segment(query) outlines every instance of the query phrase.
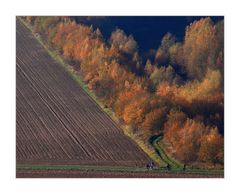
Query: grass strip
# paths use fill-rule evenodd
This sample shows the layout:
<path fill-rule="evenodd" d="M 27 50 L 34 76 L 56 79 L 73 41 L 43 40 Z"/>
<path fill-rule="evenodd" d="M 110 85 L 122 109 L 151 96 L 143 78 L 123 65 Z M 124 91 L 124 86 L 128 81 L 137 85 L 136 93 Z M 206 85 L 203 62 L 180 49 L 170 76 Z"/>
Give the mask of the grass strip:
<path fill-rule="evenodd" d="M 223 171 L 219 170 L 205 170 L 201 169 L 189 170 L 183 171 L 179 169 L 176 169 L 169 171 L 165 168 L 155 168 L 152 170 L 147 170 L 146 168 L 140 167 L 133 167 L 113 166 L 102 166 L 76 165 L 42 165 L 22 164 L 17 164 L 16 169 L 19 170 L 64 170 L 68 171 L 71 170 L 75 171 L 96 172 L 125 172 L 132 173 L 130 172 L 139 173 L 143 172 L 150 173 L 162 173 L 183 174 L 195 174 L 216 175 L 224 175 Z"/>
<path fill-rule="evenodd" d="M 162 140 L 163 136 L 160 136 L 154 140 L 152 145 L 154 145 L 152 146 L 156 149 L 157 153 L 159 153 L 160 156 L 165 163 L 170 165 L 170 167 L 175 169 L 182 168 L 183 165 L 176 161 L 172 158 L 169 157 L 166 153 L 163 147 L 159 145 L 159 142 Z"/>

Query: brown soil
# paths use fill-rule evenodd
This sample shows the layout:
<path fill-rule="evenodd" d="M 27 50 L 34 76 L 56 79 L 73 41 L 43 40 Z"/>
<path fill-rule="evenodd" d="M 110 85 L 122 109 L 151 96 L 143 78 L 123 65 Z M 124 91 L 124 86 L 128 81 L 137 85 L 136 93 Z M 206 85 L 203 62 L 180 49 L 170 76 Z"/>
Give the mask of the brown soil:
<path fill-rule="evenodd" d="M 121 166 L 144 165 L 150 160 L 146 154 L 134 143 L 127 137 L 123 134 L 122 130 L 88 95 L 71 77 L 62 67 L 53 60 L 42 46 L 22 23 L 17 20 L 16 27 L 16 126 L 16 156 L 17 164 L 21 163 L 30 164 L 83 164 L 106 165 L 117 165 Z M 50 176 L 67 176 L 69 172 L 54 171 L 56 172 L 48 172 Z M 70 172 L 69 176 L 82 176 L 85 175 L 81 172 Z M 23 171 L 19 171 L 18 176 L 28 176 L 29 172 Z M 35 170 L 31 176 L 40 176 Z M 92 173 L 86 176 L 94 176 Z"/>
<path fill-rule="evenodd" d="M 91 171 L 87 172 L 85 171 L 81 171 L 67 170 L 69 171 L 63 170 L 17 170 L 16 177 L 19 178 L 223 178 L 223 175 L 210 175 L 190 174 L 182 174 L 170 173 L 162 172 L 164 173 L 148 172 L 134 172 L 136 173 L 130 172 L 96 172 Z"/>

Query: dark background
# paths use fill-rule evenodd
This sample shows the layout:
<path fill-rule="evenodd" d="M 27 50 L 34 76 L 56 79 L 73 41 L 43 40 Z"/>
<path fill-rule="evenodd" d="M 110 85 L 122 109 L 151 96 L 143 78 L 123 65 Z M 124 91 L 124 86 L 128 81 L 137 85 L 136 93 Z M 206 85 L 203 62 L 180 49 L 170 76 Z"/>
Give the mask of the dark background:
<path fill-rule="evenodd" d="M 101 31 L 105 39 L 109 39 L 111 32 L 118 28 L 122 29 L 128 35 L 132 34 L 134 38 L 138 44 L 140 53 L 146 52 L 150 49 L 156 49 L 159 47 L 162 37 L 168 32 L 172 33 L 177 37 L 178 41 L 182 41 L 185 33 L 185 29 L 189 24 L 195 20 L 198 20 L 208 16 L 115 16 L 97 17 L 76 16 L 72 17 L 79 23 L 84 23 L 93 26 L 94 29 L 98 27 Z M 225 18 L 223 17 L 224 16 L 210 16 L 214 23 Z"/>

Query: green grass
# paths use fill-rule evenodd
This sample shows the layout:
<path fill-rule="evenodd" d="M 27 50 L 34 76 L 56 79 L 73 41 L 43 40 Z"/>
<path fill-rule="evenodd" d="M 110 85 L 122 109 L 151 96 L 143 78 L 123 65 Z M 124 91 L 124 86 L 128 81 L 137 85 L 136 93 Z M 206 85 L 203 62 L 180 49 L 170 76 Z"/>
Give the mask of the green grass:
<path fill-rule="evenodd" d="M 160 136 L 153 141 L 153 146 L 160 154 L 162 159 L 165 163 L 170 165 L 171 167 L 171 171 L 176 172 L 183 172 L 183 165 L 183 164 L 173 158 L 168 154 L 167 153 L 163 147 L 161 140 L 162 140 L 163 136 Z M 220 174 L 224 174 L 224 169 L 214 169 L 200 167 L 186 166 L 186 170 L 184 172 L 193 173 L 202 173 L 209 174 L 213 173 Z"/>
<path fill-rule="evenodd" d="M 148 170 L 145 168 L 136 167 L 136 168 L 131 167 L 115 166 L 100 166 L 82 165 L 34 165 L 18 164 L 17 167 L 17 169 L 34 170 L 70 170 L 89 171 L 95 171 L 114 172 L 144 172 Z"/>
<path fill-rule="evenodd" d="M 202 170 L 204 169 L 187 170 L 183 172 L 181 169 L 174 169 L 170 171 L 169 171 L 165 168 L 161 167 L 157 167 L 150 171 L 148 170 L 144 167 L 134 167 L 114 166 L 102 166 L 82 165 L 43 165 L 23 164 L 17 164 L 16 169 L 19 170 L 67 170 L 65 171 L 72 170 L 76 171 L 95 172 L 129 172 L 127 173 L 135 172 L 133 173 L 140 172 L 145 172 L 160 173 L 164 173 L 181 174 L 185 173 L 186 174 L 196 174 L 217 175 L 223 175 L 223 171 L 215 170 Z"/>
<path fill-rule="evenodd" d="M 135 134 L 132 131 L 131 127 L 127 126 L 123 126 L 122 129 L 123 127 L 124 134 L 133 140 L 145 153 L 147 153 L 150 158 L 160 167 L 165 167 L 166 165 L 166 163 L 158 156 L 156 152 L 152 146 L 148 141 L 143 139 L 139 137 Z"/>
<path fill-rule="evenodd" d="M 171 167 L 172 168 L 177 169 L 182 168 L 183 165 L 181 164 L 180 163 L 169 156 L 167 154 L 163 147 L 160 144 L 161 139 L 162 141 L 162 136 L 160 136 L 154 140 L 153 143 L 153 147 L 157 150 L 160 155 L 160 156 L 165 163 L 170 165 Z"/>

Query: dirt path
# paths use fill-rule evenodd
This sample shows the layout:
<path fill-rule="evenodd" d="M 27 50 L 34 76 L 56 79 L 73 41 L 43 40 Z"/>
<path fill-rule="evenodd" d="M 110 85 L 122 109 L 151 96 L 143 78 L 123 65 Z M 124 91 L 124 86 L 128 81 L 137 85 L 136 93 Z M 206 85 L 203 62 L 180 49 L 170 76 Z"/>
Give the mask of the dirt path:
<path fill-rule="evenodd" d="M 189 170 L 184 171 L 179 169 L 170 170 L 170 171 L 165 168 L 153 167 L 155 168 L 149 171 L 146 167 L 134 166 L 130 167 L 122 166 L 105 166 L 83 165 L 51 165 L 17 164 L 17 177 L 58 177 L 60 178 L 65 176 L 68 177 L 93 177 L 95 176 L 100 178 L 109 177 L 119 177 L 126 178 L 137 177 L 141 178 L 144 177 L 148 178 L 167 177 L 172 177 L 170 178 L 177 177 L 175 178 L 182 177 L 214 177 L 219 178 L 224 176 L 223 171 L 215 170 L 206 170 L 201 169 Z"/>
<path fill-rule="evenodd" d="M 162 173 L 156 172 L 104 172 L 88 171 L 60 170 L 17 170 L 16 177 L 19 178 L 223 178 L 223 175 L 212 175 L 190 174 L 184 173 L 186 174 L 180 173 L 179 174 L 175 173 L 161 172 Z"/>

